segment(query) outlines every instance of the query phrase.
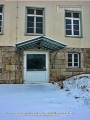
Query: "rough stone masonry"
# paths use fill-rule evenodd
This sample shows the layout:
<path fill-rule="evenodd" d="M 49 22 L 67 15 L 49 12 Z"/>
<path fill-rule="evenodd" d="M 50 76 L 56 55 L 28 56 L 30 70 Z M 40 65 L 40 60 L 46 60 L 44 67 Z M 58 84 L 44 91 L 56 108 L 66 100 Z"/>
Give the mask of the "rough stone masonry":
<path fill-rule="evenodd" d="M 55 62 L 55 67 L 53 70 L 52 66 L 53 58 L 55 54 L 56 53 L 50 53 L 50 82 L 61 81 L 69 77 L 80 74 L 90 74 L 90 48 L 64 48 L 66 49 L 62 49 L 58 52 L 54 62 Z M 20 52 L 20 62 L 21 66 L 19 70 L 18 67 L 18 57 L 16 49 L 14 46 L 1 46 L 0 49 L 0 84 L 22 84 L 24 80 L 23 77 L 23 52 Z M 70 52 L 75 52 L 80 54 L 80 68 L 68 68 L 68 53 Z"/>

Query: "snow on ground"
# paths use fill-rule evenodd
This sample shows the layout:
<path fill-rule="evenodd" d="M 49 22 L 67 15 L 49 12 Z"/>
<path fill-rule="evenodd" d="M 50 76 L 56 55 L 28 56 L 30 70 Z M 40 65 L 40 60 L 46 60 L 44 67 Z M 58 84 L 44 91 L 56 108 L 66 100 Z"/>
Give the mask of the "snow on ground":
<path fill-rule="evenodd" d="M 77 99 L 81 98 L 82 99 L 83 99 L 85 105 L 89 105 L 87 106 L 90 107 L 90 74 L 81 74 L 83 75 L 78 75 L 68 79 L 64 81 L 64 88 L 67 92 L 68 91 L 69 96 L 71 93 L 71 97 L 72 96 Z"/>
<path fill-rule="evenodd" d="M 0 86 L 0 120 L 90 120 L 90 74 L 85 74 L 83 75 L 79 75 L 71 78 L 64 81 L 64 89 L 60 89 L 55 83 L 54 85 L 49 83 L 45 84 L 2 84 Z"/>

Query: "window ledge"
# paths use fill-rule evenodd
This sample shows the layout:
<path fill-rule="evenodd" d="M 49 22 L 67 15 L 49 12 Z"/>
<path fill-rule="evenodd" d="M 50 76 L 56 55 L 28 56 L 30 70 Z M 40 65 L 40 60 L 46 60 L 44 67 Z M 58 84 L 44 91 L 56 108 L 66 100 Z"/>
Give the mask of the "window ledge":
<path fill-rule="evenodd" d="M 77 38 L 83 38 L 83 36 L 69 36 L 65 35 L 65 37 Z"/>
<path fill-rule="evenodd" d="M 25 33 L 25 36 L 46 36 L 43 34 L 37 34 L 29 33 L 31 34 Z"/>
<path fill-rule="evenodd" d="M 0 35 L 3 35 L 3 33 L 0 33 Z"/>
<path fill-rule="evenodd" d="M 72 72 L 70 71 L 75 72 L 83 72 L 83 68 L 76 68 L 72 67 L 74 68 L 66 68 L 67 73 L 68 72 Z"/>

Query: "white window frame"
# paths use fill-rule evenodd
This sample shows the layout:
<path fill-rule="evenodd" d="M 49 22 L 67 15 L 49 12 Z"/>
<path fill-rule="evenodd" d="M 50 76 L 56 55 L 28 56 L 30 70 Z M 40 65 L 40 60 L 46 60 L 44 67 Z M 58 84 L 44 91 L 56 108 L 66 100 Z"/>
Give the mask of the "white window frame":
<path fill-rule="evenodd" d="M 78 53 L 67 53 L 69 54 L 67 55 L 72 54 L 72 62 L 68 62 L 68 63 L 72 63 L 72 66 L 69 66 L 68 64 L 68 68 L 79 68 L 80 66 L 80 62 L 79 57 L 80 59 L 80 54 Z M 77 54 L 78 56 L 78 62 L 74 62 L 74 54 Z M 78 63 L 78 66 L 74 66 L 74 63 Z"/>
<path fill-rule="evenodd" d="M 81 16 L 80 18 L 81 14 L 82 13 L 78 12 L 68 11 L 71 13 L 71 17 L 66 17 L 65 15 L 65 22 L 66 20 L 66 19 L 71 20 L 71 27 L 70 31 L 71 29 L 72 34 L 71 35 L 67 35 L 66 32 L 66 30 L 70 30 L 68 29 L 66 29 L 66 21 L 65 23 L 65 35 L 68 36 L 77 36 L 81 37 Z M 75 20 L 78 20 L 79 22 L 79 35 L 74 35 L 73 24 L 74 19 Z M 79 18 L 74 18 L 72 17 L 73 13 L 79 13 Z M 64 12 L 67 13 L 67 11 Z"/>
<path fill-rule="evenodd" d="M 2 12 L 0 12 L 1 17 L 2 15 L 2 20 L 0 20 L 1 22 L 1 27 L 0 25 L 1 29 L 0 34 L 3 34 L 3 6 L 0 5 L 1 8 L 2 6 Z"/>
<path fill-rule="evenodd" d="M 43 35 L 44 33 L 44 8 L 38 8 L 26 7 L 26 35 Z M 27 17 L 29 16 L 34 17 L 34 32 L 32 33 L 27 33 L 27 28 L 29 28 L 27 25 Z M 43 22 L 43 28 L 42 26 L 43 30 L 42 28 L 43 32 L 41 33 L 36 33 L 36 17 L 42 17 L 43 19 L 42 24 Z M 43 15 L 36 15 L 36 10 L 43 10 Z M 27 14 L 27 9 L 33 9 L 34 10 L 34 14 Z"/>

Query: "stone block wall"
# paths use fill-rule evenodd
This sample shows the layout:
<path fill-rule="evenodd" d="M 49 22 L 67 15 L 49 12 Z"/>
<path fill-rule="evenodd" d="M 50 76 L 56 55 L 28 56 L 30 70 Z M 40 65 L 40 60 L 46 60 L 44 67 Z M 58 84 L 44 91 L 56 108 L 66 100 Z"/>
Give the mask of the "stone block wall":
<path fill-rule="evenodd" d="M 58 81 L 63 80 L 69 77 L 80 74 L 90 74 L 90 48 L 64 48 L 66 49 L 61 49 L 57 54 L 55 60 L 53 59 L 55 54 L 50 52 L 50 82 Z M 22 84 L 23 82 L 23 52 L 20 52 L 20 61 L 21 67 L 22 68 L 18 69 L 18 58 L 16 48 L 11 46 L 1 46 L 0 49 L 0 84 Z M 80 68 L 68 68 L 68 53 L 70 52 L 76 52 L 80 54 Z M 38 50 L 37 48 L 32 48 L 34 49 L 29 49 L 32 50 Z M 52 63 L 54 65 L 53 67 L 55 68 L 52 68 Z M 40 52 L 42 50 L 40 49 L 39 49 Z"/>
<path fill-rule="evenodd" d="M 51 53 L 50 56 L 50 62 L 51 60 L 50 65 L 50 80 L 51 82 L 55 81 L 59 81 L 59 80 L 61 81 L 64 77 L 65 79 L 79 74 L 90 74 L 90 48 L 64 48 L 66 49 L 62 49 L 58 52 L 54 62 L 55 66 L 55 67 L 53 70 L 52 67 L 53 60 L 55 53 Z M 80 55 L 80 68 L 68 68 L 68 53 L 79 53 Z"/>
<path fill-rule="evenodd" d="M 15 47 L 10 46 L 6 47 L 7 46 L 1 46 L 0 49 L 0 83 L 5 84 L 13 84 L 11 83 L 15 84 L 18 83 L 22 83 L 22 78 L 23 80 L 22 75 L 23 77 L 22 73 L 22 70 L 18 70 L 17 68 L 18 60 L 17 53 Z M 22 65 L 22 61 L 21 59 L 21 63 Z"/>

